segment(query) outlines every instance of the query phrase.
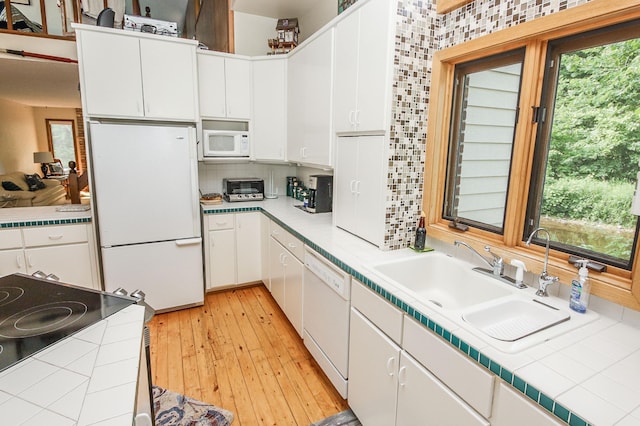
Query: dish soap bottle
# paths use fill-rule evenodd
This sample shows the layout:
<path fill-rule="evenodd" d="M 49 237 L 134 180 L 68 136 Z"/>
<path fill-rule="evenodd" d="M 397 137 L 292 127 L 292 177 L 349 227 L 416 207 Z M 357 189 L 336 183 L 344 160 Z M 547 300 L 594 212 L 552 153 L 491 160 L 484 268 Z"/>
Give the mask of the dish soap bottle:
<path fill-rule="evenodd" d="M 416 250 L 424 250 L 425 246 L 426 235 L 425 220 L 425 215 L 422 210 L 418 226 L 416 230 L 414 246 Z"/>
<path fill-rule="evenodd" d="M 586 266 L 590 262 L 587 260 L 580 260 L 576 262 L 576 266 L 580 265 L 581 266 L 579 270 L 578 275 L 571 283 L 570 300 L 569 306 L 573 310 L 580 313 L 585 313 L 588 305 L 590 288 L 590 281 L 588 275 L 588 270 Z"/>

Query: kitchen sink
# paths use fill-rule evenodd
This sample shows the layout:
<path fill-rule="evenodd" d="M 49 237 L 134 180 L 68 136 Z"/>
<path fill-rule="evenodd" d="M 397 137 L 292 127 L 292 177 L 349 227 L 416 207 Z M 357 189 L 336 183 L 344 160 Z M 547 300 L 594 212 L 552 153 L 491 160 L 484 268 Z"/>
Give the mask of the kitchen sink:
<path fill-rule="evenodd" d="M 561 323 L 567 321 L 571 318 L 570 313 L 535 299 L 527 300 L 511 299 L 467 311 L 462 314 L 462 319 L 490 337 L 503 341 L 512 342 Z"/>
<path fill-rule="evenodd" d="M 455 310 L 467 307 L 510 295 L 514 292 L 507 285 L 496 280 L 473 271 L 472 266 L 468 263 L 437 252 L 433 252 L 415 257 L 411 257 L 375 265 L 371 268 L 386 280 L 414 296 L 418 300 L 430 302 L 444 309 Z"/>

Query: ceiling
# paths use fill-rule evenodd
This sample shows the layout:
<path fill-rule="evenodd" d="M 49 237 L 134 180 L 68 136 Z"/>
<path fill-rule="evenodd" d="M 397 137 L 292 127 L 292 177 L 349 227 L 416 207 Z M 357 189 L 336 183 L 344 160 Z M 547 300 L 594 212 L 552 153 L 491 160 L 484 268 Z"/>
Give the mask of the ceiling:
<path fill-rule="evenodd" d="M 30 106 L 39 107 L 80 108 L 79 81 L 77 64 L 25 58 L 6 54 L 0 54 L 0 96 L 10 101 Z M 275 18 L 302 16 L 311 10 L 317 2 L 329 0 L 231 0 L 231 8 L 235 11 L 250 14 Z M 167 1 L 163 0 L 141 0 L 140 5 L 143 12 L 146 5 L 151 8 L 151 16 L 156 19 L 182 22 L 186 5 L 186 0 Z"/>

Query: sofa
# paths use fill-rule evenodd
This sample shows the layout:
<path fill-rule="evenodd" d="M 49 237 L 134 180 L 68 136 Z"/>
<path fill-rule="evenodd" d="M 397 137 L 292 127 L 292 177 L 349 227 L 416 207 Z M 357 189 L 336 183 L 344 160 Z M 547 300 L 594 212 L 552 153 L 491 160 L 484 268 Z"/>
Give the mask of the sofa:
<path fill-rule="evenodd" d="M 34 175 L 28 175 L 18 171 L 0 175 L 0 207 L 20 207 L 43 206 L 65 204 L 67 193 L 65 186 L 57 179 L 40 179 Z M 27 176 L 30 176 L 30 182 L 27 181 Z"/>

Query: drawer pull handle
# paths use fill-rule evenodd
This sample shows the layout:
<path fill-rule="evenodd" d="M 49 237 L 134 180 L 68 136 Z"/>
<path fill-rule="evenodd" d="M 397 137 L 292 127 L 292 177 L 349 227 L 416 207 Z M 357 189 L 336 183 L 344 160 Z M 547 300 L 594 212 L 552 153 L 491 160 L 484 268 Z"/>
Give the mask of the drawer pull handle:
<path fill-rule="evenodd" d="M 59 234 L 55 235 L 50 235 L 47 237 L 51 240 L 59 240 L 63 238 L 63 236 L 62 234 Z"/>
<path fill-rule="evenodd" d="M 394 363 L 395 359 L 394 357 L 390 357 L 387 361 L 387 362 L 386 366 L 388 375 L 392 377 L 394 376 Z"/>
<path fill-rule="evenodd" d="M 297 244 L 293 243 L 288 243 L 288 247 L 292 248 L 293 249 L 297 247 Z"/>

